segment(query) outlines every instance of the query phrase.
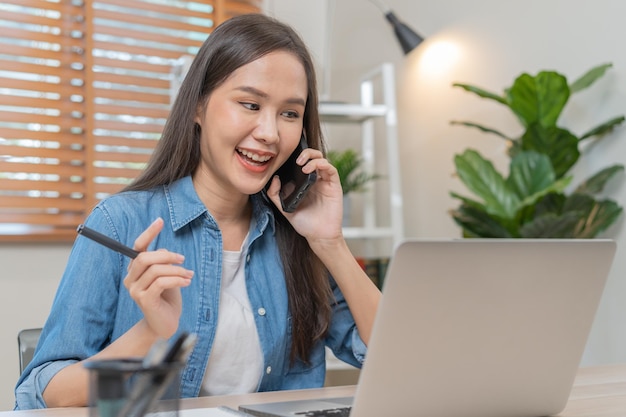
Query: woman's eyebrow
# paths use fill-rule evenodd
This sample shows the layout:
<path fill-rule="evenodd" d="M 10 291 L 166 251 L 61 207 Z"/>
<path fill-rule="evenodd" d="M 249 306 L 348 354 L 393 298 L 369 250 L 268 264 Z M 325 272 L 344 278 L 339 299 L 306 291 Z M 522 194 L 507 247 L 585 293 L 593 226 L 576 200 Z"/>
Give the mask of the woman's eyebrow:
<path fill-rule="evenodd" d="M 269 98 L 268 94 L 254 87 L 248 86 L 240 86 L 235 89 L 252 94 L 265 99 Z M 300 105 L 305 106 L 306 104 L 305 100 L 301 98 L 297 97 L 286 99 L 285 103 Z"/>

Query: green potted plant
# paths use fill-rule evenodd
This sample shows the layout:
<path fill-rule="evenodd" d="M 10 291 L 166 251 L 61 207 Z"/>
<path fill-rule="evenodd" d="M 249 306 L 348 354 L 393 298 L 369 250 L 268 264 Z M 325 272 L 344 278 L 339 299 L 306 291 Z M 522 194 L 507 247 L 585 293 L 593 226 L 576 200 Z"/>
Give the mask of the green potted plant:
<path fill-rule="evenodd" d="M 354 149 L 347 149 L 342 151 L 331 150 L 327 152 L 327 158 L 332 165 L 337 169 L 342 187 L 344 196 L 354 192 L 361 192 L 366 190 L 366 186 L 369 182 L 379 178 L 380 176 L 376 174 L 367 173 L 362 171 L 363 159 Z"/>
<path fill-rule="evenodd" d="M 327 158 L 332 165 L 337 169 L 342 187 L 344 199 L 344 218 L 343 222 L 344 226 L 348 226 L 350 222 L 349 218 L 351 206 L 348 196 L 351 193 L 356 193 L 365 191 L 368 183 L 379 178 L 379 174 L 365 172 L 362 170 L 363 166 L 363 158 L 354 149 L 347 149 L 342 151 L 330 150 L 327 153 Z"/>
<path fill-rule="evenodd" d="M 464 237 L 512 238 L 592 238 L 613 224 L 623 210 L 614 200 L 598 197 L 608 180 L 625 168 L 619 163 L 607 167 L 571 188 L 573 176 L 569 173 L 581 156 L 580 143 L 594 137 L 600 137 L 624 122 L 624 116 L 615 117 L 578 136 L 558 125 L 558 119 L 570 96 L 590 86 L 610 68 L 612 64 L 605 64 L 593 68 L 570 85 L 564 75 L 551 71 L 541 71 L 535 77 L 525 73 L 516 78 L 512 86 L 499 95 L 468 84 L 455 83 L 454 86 L 505 106 L 517 117 L 523 128 L 522 135 L 514 137 L 477 123 L 465 121 L 451 121 L 452 124 L 466 126 L 499 136 L 508 143 L 509 171 L 506 176 L 497 171 L 492 163 L 475 150 L 469 149 L 454 157 L 456 172 L 461 181 L 477 198 L 470 198 L 451 191 L 451 196 L 461 201 L 459 207 L 450 211 L 452 218 L 461 228 Z"/>

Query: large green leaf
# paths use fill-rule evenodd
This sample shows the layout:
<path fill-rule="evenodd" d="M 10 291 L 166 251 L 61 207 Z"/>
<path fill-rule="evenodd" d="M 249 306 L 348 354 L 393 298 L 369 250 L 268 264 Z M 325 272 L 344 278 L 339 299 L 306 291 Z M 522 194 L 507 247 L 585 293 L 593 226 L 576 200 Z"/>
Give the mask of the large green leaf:
<path fill-rule="evenodd" d="M 476 128 L 486 133 L 489 133 L 494 134 L 500 137 L 509 141 L 513 140 L 507 136 L 499 131 L 484 126 L 476 123 L 463 121 L 451 121 L 450 124 L 455 125 L 462 125 L 468 127 Z"/>
<path fill-rule="evenodd" d="M 487 238 L 509 238 L 514 237 L 500 221 L 482 210 L 463 204 L 457 210 L 450 210 L 450 214 L 455 222 L 462 228 L 464 237 Z"/>
<path fill-rule="evenodd" d="M 593 128 L 581 136 L 580 139 L 581 141 L 590 137 L 602 135 L 611 131 L 617 126 L 624 122 L 626 120 L 624 116 L 618 116 Z"/>
<path fill-rule="evenodd" d="M 576 212 L 581 214 L 580 219 L 573 232 L 573 238 L 592 238 L 609 227 L 618 218 L 622 211 L 622 209 L 615 201 L 607 199 L 608 200 L 597 201 L 590 196 L 583 194 L 574 193 L 567 198 L 564 207 L 563 212 Z"/>
<path fill-rule="evenodd" d="M 569 238 L 573 237 L 573 232 L 581 217 L 581 214 L 577 212 L 569 212 L 562 215 L 557 215 L 552 213 L 537 217 L 530 222 L 523 225 L 520 229 L 520 235 L 524 238 Z"/>
<path fill-rule="evenodd" d="M 546 214 L 550 213 L 554 214 L 558 214 L 562 213 L 565 202 L 567 197 L 565 194 L 553 192 L 545 195 L 535 204 L 535 216 L 540 217 Z"/>
<path fill-rule="evenodd" d="M 506 181 L 509 187 L 515 191 L 521 201 L 528 196 L 532 195 L 549 187 L 555 180 L 555 175 L 549 158 L 545 155 L 532 151 L 526 151 L 519 153 L 512 158 L 510 165 L 509 176 Z"/>
<path fill-rule="evenodd" d="M 450 196 L 457 199 L 461 200 L 462 204 L 464 205 L 472 207 L 478 210 L 485 211 L 486 211 L 486 208 L 484 204 L 475 200 L 466 197 L 454 192 L 450 192 Z"/>
<path fill-rule="evenodd" d="M 545 127 L 538 123 L 532 123 L 521 138 L 521 148 L 524 150 L 530 150 L 545 154 L 550 158 L 556 177 L 560 178 L 571 169 L 577 161 L 580 155 L 578 148 L 578 139 L 567 130 L 556 127 Z"/>
<path fill-rule="evenodd" d="M 602 64 L 593 68 L 587 72 L 582 76 L 575 81 L 570 85 L 570 91 L 572 94 L 588 87 L 594 83 L 598 78 L 602 77 L 605 73 L 612 66 L 611 62 L 606 64 Z"/>
<path fill-rule="evenodd" d="M 569 98 L 569 89 L 566 78 L 560 74 L 552 71 L 542 71 L 534 77 L 525 73 L 519 76 L 515 81 L 513 85 L 508 91 L 507 100 L 510 108 L 517 116 L 525 128 L 534 123 L 538 123 L 545 127 L 555 126 L 558 119 L 563 109 Z"/>
<path fill-rule="evenodd" d="M 553 169 L 548 156 L 532 151 L 526 151 L 518 154 L 511 160 L 510 173 L 507 182 L 510 188 L 516 192 L 520 200 L 520 207 L 524 207 L 533 205 L 547 194 L 561 192 L 568 186 L 571 181 L 572 177 L 562 178 L 556 181 Z M 526 217 L 522 212 L 519 216 Z"/>
<path fill-rule="evenodd" d="M 513 218 L 519 206 L 519 199 L 514 191 L 510 190 L 501 174 L 496 170 L 491 162 L 485 159 L 475 150 L 468 149 L 463 154 L 455 155 L 454 160 L 458 176 L 469 190 L 481 198 L 484 202 L 488 213 L 507 219 Z"/>
<path fill-rule="evenodd" d="M 555 193 L 559 193 L 566 189 L 573 177 L 569 175 L 568 177 L 564 177 L 557 180 L 544 189 L 540 190 L 521 201 L 521 206 L 533 205 L 545 196 L 551 194 Z"/>
<path fill-rule="evenodd" d="M 620 172 L 624 170 L 624 166 L 620 164 L 616 164 L 609 167 L 603 169 L 589 178 L 578 186 L 575 191 L 576 193 L 585 194 L 596 194 L 601 192 L 608 181 L 615 175 Z"/>
<path fill-rule="evenodd" d="M 453 83 L 453 86 L 462 88 L 467 91 L 475 94 L 483 98 L 493 100 L 500 103 L 508 106 L 506 98 L 494 93 L 490 92 L 478 87 L 467 84 L 459 83 Z"/>

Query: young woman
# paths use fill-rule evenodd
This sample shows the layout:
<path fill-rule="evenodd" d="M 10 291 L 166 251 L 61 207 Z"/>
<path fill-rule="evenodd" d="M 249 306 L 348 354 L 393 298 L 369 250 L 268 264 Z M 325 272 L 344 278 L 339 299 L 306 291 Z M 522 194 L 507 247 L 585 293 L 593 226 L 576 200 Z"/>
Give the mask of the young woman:
<path fill-rule="evenodd" d="M 215 29 L 199 51 L 181 87 L 159 143 L 145 171 L 123 191 L 100 202 L 84 224 L 124 243 L 133 242 L 140 255 L 132 260 L 81 236 L 76 240 L 33 360 L 19 379 L 16 389 L 16 409 L 86 405 L 88 400 L 88 372 L 83 365 L 88 360 L 144 355 L 158 338 L 169 338 L 183 331 L 197 334 L 197 343 L 182 374 L 182 397 L 315 387 L 322 386 L 325 374 L 325 346 L 329 346 L 339 358 L 358 367 L 363 361 L 380 294 L 351 255 L 341 231 L 342 191 L 336 169 L 325 159 L 319 118 L 315 75 L 311 58 L 301 39 L 290 27 L 264 15 L 247 15 L 231 19 Z M 318 179 L 295 212 L 283 213 L 279 198 L 280 180 L 273 175 L 295 149 L 304 130 L 310 147 L 297 158 L 304 174 L 316 171 Z M 266 197 L 261 193 L 269 182 Z"/>

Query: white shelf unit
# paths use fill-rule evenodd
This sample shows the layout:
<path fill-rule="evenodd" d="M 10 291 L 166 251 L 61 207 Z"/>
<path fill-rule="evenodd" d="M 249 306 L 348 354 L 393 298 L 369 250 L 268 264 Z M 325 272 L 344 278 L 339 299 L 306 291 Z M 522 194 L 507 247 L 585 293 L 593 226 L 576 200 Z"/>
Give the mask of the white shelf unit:
<path fill-rule="evenodd" d="M 394 247 L 403 239 L 403 205 L 399 159 L 394 65 L 390 63 L 384 63 L 363 76 L 360 82 L 360 103 L 321 102 L 319 110 L 322 122 L 329 123 L 359 124 L 361 129 L 361 155 L 363 159 L 363 167 L 366 172 L 375 172 L 376 141 L 385 141 L 387 172 L 381 174 L 388 180 L 389 198 L 389 222 L 383 226 L 377 222 L 377 204 L 374 191 L 376 182 L 363 193 L 363 222 L 361 227 L 344 227 L 344 237 L 351 239 L 368 239 L 391 238 Z M 384 123 L 384 137 L 376 137 L 376 121 Z M 374 102 L 377 96 L 379 102 Z"/>

